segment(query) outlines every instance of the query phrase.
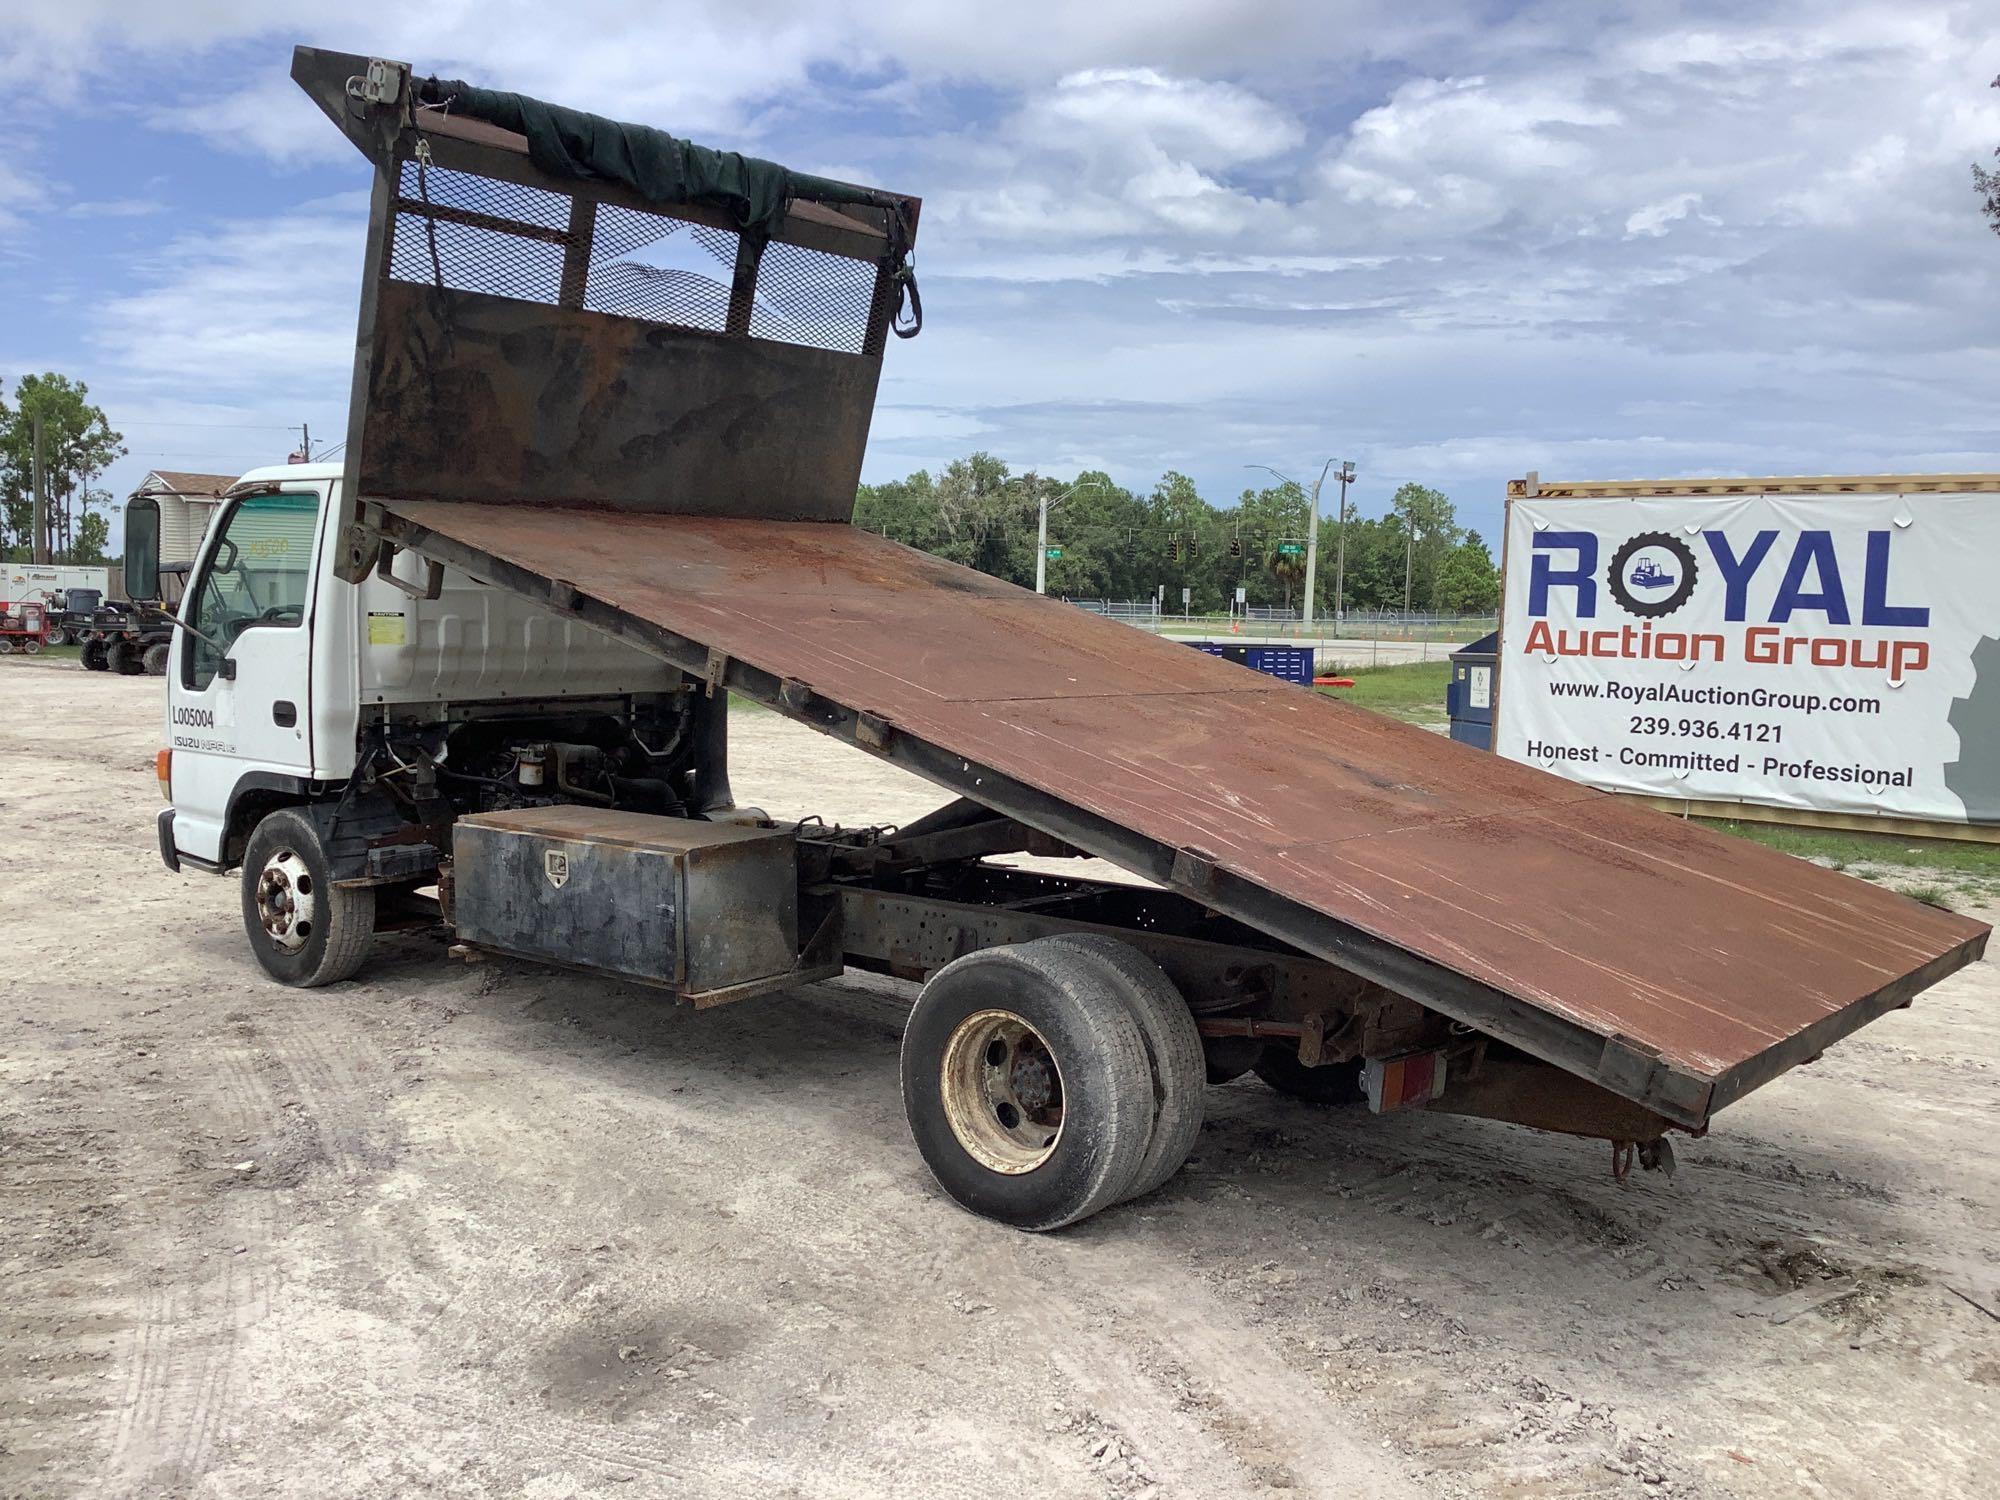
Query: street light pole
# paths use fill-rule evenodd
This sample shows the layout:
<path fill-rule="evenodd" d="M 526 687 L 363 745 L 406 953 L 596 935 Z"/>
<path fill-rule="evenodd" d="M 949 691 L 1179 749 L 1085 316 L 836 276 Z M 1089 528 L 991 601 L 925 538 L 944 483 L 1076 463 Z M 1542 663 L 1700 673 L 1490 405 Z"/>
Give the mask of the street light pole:
<path fill-rule="evenodd" d="M 1343 460 L 1337 476 L 1340 486 L 1339 519 L 1337 525 L 1336 586 L 1334 632 L 1337 637 L 1344 621 L 1344 530 L 1347 517 L 1347 491 L 1357 472 L 1352 461 Z"/>
<path fill-rule="evenodd" d="M 1045 492 L 1039 497 L 1037 554 L 1035 590 L 1036 594 L 1045 594 L 1048 545 L 1047 530 L 1049 512 L 1083 487 L 1102 488 L 1101 483 L 1094 479 L 1081 479 L 1052 499 Z"/>
<path fill-rule="evenodd" d="M 1412 599 L 1411 588 L 1413 549 L 1417 529 L 1413 518 L 1406 534 L 1406 576 L 1404 628 L 1409 628 Z"/>
<path fill-rule="evenodd" d="M 1305 589 L 1303 604 L 1302 625 L 1309 628 L 1313 625 L 1317 563 L 1317 524 L 1319 512 L 1319 498 L 1326 476 L 1335 461 L 1328 458 L 1310 492 Z M 1245 466 L 1271 473 L 1286 483 L 1302 488 L 1295 480 L 1268 465 L 1252 464 Z M 1345 479 L 1343 479 L 1343 508 L 1345 492 Z"/>

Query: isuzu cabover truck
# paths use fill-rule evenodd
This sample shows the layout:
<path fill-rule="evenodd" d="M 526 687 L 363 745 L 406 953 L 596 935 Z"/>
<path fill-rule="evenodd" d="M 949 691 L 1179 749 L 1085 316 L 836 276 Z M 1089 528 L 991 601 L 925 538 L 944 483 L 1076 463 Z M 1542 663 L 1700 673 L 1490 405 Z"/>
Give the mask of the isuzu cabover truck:
<path fill-rule="evenodd" d="M 1327 699 L 862 532 L 849 524 L 884 345 L 920 320 L 910 268 L 918 201 L 804 176 L 517 96 L 415 77 L 403 64 L 300 48 L 293 75 L 375 166 L 346 461 L 250 473 L 223 500 L 196 559 L 170 660 L 159 848 L 169 867 L 238 872 L 249 946 L 274 979 L 310 987 L 354 974 L 379 928 L 441 924 L 461 951 L 514 955 L 648 985 L 699 1008 L 862 968 L 923 981 L 902 1044 L 903 1099 L 919 1151 L 954 1200 L 1009 1225 L 1050 1230 L 1157 1187 L 1180 1167 L 1201 1124 L 1205 1084 L 1254 1069 L 1275 1088 L 1320 1102 L 1485 1115 L 1610 1140 L 1615 1166 L 1666 1164 L 1666 1141 L 1979 956 L 1988 932 L 1972 921 Z M 725 704 L 733 692 L 932 781 L 954 800 L 902 829 L 774 822 L 734 799 Z M 1015 853 L 1098 855 L 1151 886 L 1022 871 L 994 861 Z M 133 596 L 152 595 L 144 519 L 128 526 Z"/>

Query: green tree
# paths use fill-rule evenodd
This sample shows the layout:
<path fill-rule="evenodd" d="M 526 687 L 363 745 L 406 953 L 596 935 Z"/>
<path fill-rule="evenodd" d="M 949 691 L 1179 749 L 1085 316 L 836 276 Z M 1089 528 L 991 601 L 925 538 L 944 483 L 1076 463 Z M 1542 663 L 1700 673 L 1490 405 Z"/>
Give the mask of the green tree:
<path fill-rule="evenodd" d="M 1987 169 L 1975 162 L 1971 167 L 1974 189 L 1982 198 L 1982 210 L 1996 234 L 2000 234 L 2000 170 Z M 1996 78 L 1989 87 L 2000 88 L 2000 78 Z M 1996 148 L 1993 155 L 2000 159 L 2000 148 Z"/>
<path fill-rule="evenodd" d="M 931 550 L 946 558 L 1019 584 L 1033 586 L 1033 478 L 1015 479 L 1004 462 L 982 451 L 951 463 L 936 484 L 938 542 Z"/>
<path fill-rule="evenodd" d="M 1198 612 L 1220 610 L 1224 600 L 1218 554 L 1225 568 L 1229 564 L 1221 514 L 1201 497 L 1189 477 L 1170 470 L 1157 482 L 1145 505 L 1143 542 L 1139 549 L 1138 597 L 1149 597 L 1163 584 L 1167 593 L 1162 608 L 1169 613 L 1179 613 L 1183 587 L 1190 591 L 1190 608 Z M 1181 555 L 1176 560 L 1170 540 L 1178 537 Z"/>
<path fill-rule="evenodd" d="M 1486 544 L 1476 531 L 1472 531 L 1445 557 L 1437 578 L 1434 607 L 1441 611 L 1459 614 L 1484 614 L 1497 610 L 1500 584 L 1499 572 Z"/>
<path fill-rule="evenodd" d="M 81 565 L 100 565 L 108 562 L 109 524 L 105 515 L 95 510 L 87 510 L 78 518 L 75 539 L 69 551 L 68 562 Z"/>
<path fill-rule="evenodd" d="M 1447 496 L 1435 489 L 1409 481 L 1398 488 L 1391 500 L 1391 517 L 1396 521 L 1403 548 L 1403 587 L 1398 591 L 1395 602 L 1419 610 L 1435 610 L 1436 586 L 1443 560 L 1461 542 L 1465 531 L 1456 523 L 1455 508 Z"/>
<path fill-rule="evenodd" d="M 1306 571 L 1306 560 L 1302 551 L 1288 551 L 1274 544 L 1266 555 L 1264 564 L 1266 572 L 1283 587 L 1283 606 L 1288 610 L 1293 607 L 1293 590 L 1304 581 Z"/>
<path fill-rule="evenodd" d="M 876 485 L 864 485 L 859 490 L 853 518 L 855 525 L 923 550 L 934 550 L 938 537 L 938 505 L 935 485 L 929 472 L 920 470 L 903 480 Z"/>
<path fill-rule="evenodd" d="M 1087 471 L 1068 482 L 1042 475 L 1035 478 L 1031 505 L 1044 495 L 1059 503 L 1050 511 L 1049 544 L 1061 556 L 1047 560 L 1047 591 L 1058 597 L 1124 599 L 1139 598 L 1150 592 L 1150 585 L 1142 583 L 1137 543 L 1146 522 L 1145 504 L 1102 471 Z M 1032 526 L 1035 514 L 1031 508 L 1028 520 Z"/>
<path fill-rule="evenodd" d="M 53 556 L 70 557 L 80 539 L 78 526 L 105 497 L 90 486 L 109 464 L 125 453 L 122 435 L 110 428 L 104 410 L 88 401 L 88 386 L 55 372 L 21 377 L 16 384 L 12 408 L 0 401 L 0 522 L 5 528 L 5 541 L 29 556 L 34 545 L 32 485 L 34 430 L 37 417 L 43 426 L 42 453 L 48 502 L 47 537 Z"/>

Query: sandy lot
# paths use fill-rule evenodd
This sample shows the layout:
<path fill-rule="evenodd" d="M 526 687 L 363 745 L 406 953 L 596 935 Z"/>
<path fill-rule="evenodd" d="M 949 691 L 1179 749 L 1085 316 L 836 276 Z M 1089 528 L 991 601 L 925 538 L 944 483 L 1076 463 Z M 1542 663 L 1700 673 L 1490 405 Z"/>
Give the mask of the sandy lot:
<path fill-rule="evenodd" d="M 852 981 L 691 1015 L 641 990 L 509 964 L 457 965 L 433 939 L 393 939 L 358 982 L 305 994 L 268 984 L 243 946 L 234 882 L 164 871 L 152 840 L 160 684 L 12 659 L 0 677 L 0 1496 L 758 1496 L 1220 1497 L 1990 1495 L 2000 1460 L 2000 975 L 1983 964 L 1726 1113 L 1711 1139 L 1681 1143 L 1679 1177 L 1610 1181 L 1606 1148 L 1466 1120 L 1321 1114 L 1244 1082 L 1214 1091 L 1196 1162 L 1162 1192 L 1055 1237 L 1027 1238 L 963 1215 L 935 1190 L 908 1141 L 895 1086 L 900 989 Z M 760 713 L 737 717 L 738 793 L 779 813 L 900 821 L 943 799 L 924 786 Z"/>

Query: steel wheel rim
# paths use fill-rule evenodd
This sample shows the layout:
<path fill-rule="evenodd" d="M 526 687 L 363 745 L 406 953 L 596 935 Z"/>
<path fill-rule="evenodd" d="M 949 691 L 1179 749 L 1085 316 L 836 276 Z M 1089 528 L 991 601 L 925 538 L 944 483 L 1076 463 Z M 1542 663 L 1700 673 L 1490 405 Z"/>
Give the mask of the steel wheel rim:
<path fill-rule="evenodd" d="M 1027 1020 L 1010 1011 L 993 1009 L 978 1011 L 961 1021 L 946 1043 L 941 1068 L 941 1092 L 946 1118 L 959 1145 L 980 1165 L 1005 1175 L 1024 1175 L 1042 1166 L 1055 1151 L 1063 1130 L 1064 1094 L 1059 1064 L 1044 1039 Z"/>
<path fill-rule="evenodd" d="M 261 870 L 255 896 L 260 923 L 277 948 L 287 954 L 301 951 L 309 940 L 316 924 L 317 891 L 310 869 L 298 852 L 286 848 L 273 853 Z"/>

